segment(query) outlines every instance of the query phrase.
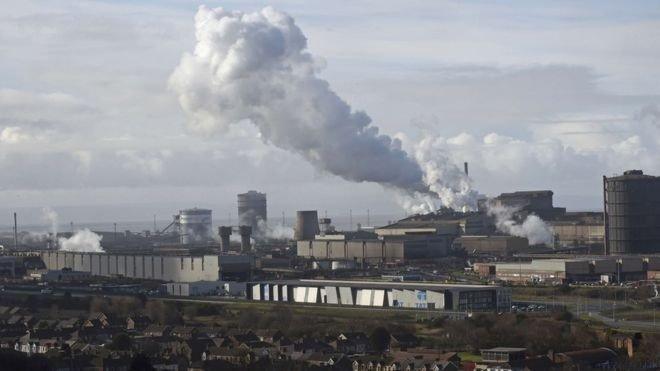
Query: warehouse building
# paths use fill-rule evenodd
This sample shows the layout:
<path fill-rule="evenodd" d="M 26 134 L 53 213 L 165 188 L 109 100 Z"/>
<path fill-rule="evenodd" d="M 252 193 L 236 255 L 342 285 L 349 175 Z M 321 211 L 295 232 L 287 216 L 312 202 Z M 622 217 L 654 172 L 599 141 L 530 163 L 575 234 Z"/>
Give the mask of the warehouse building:
<path fill-rule="evenodd" d="M 512 236 L 502 236 L 498 235 L 484 236 L 465 235 L 455 239 L 452 246 L 456 250 L 463 250 L 470 255 L 475 256 L 484 256 L 507 257 L 511 256 L 516 253 L 520 253 L 529 250 L 529 243 L 527 238 Z"/>
<path fill-rule="evenodd" d="M 245 297 L 246 283 L 244 282 L 222 281 L 198 281 L 196 282 L 170 282 L 162 285 L 162 290 L 171 296 L 213 296 L 217 295 L 240 296 Z"/>
<path fill-rule="evenodd" d="M 557 245 L 563 247 L 599 246 L 601 249 L 604 244 L 605 230 L 603 220 L 603 213 L 597 212 L 573 212 L 566 213 L 564 217 L 554 220 L 549 223 L 553 231 Z"/>
<path fill-rule="evenodd" d="M 531 261 L 523 262 L 489 263 L 475 263 L 475 271 L 483 278 L 514 282 L 562 283 L 567 282 L 595 282 L 599 281 L 618 282 L 640 280 L 646 280 L 649 276 L 649 272 L 654 272 L 660 270 L 660 256 L 636 257 L 600 257 L 587 257 L 568 259 L 535 259 Z"/>
<path fill-rule="evenodd" d="M 256 282 L 248 283 L 247 294 L 249 300 L 351 306 L 403 308 L 452 311 L 484 311 L 509 310 L 511 298 L 510 290 L 504 287 L 488 285 L 462 285 L 427 283 L 411 283 L 364 281 L 304 280 Z"/>
<path fill-rule="evenodd" d="M 351 260 L 359 263 L 376 264 L 385 262 L 400 263 L 413 259 L 424 259 L 445 256 L 448 250 L 449 240 L 438 238 L 430 238 L 394 241 L 375 240 L 346 240 L 318 239 L 306 241 L 297 241 L 297 256 L 325 260 Z"/>
<path fill-rule="evenodd" d="M 491 201 L 495 207 L 500 207 L 513 208 L 524 214 L 535 214 L 545 220 L 551 220 L 560 217 L 566 213 L 566 208 L 553 207 L 553 192 L 549 190 L 536 190 L 534 191 L 520 191 L 509 193 L 502 193 Z"/>
<path fill-rule="evenodd" d="M 202 255 L 198 256 L 186 255 L 149 255 L 101 253 L 54 251 L 42 251 L 41 257 L 47 269 L 52 270 L 62 270 L 66 268 L 76 271 L 87 272 L 96 276 L 121 276 L 140 279 L 149 279 L 179 282 L 214 281 L 220 280 L 224 272 L 249 272 L 252 266 L 252 257 L 244 255 Z"/>

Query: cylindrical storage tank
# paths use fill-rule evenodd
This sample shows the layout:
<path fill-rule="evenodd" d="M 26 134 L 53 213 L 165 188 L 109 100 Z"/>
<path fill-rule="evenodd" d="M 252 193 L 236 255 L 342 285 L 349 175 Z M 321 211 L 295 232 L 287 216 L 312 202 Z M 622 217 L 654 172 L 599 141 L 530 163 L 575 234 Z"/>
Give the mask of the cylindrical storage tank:
<path fill-rule="evenodd" d="M 192 209 L 180 210 L 178 219 L 179 225 L 180 240 L 182 244 L 202 243 L 207 242 L 212 239 L 212 211 L 208 209 L 202 209 L 194 208 Z"/>
<path fill-rule="evenodd" d="M 297 211 L 297 216 L 295 232 L 294 237 L 297 240 L 313 240 L 315 237 L 320 232 L 318 218 L 318 214 L 316 210 L 309 211 Z"/>
<path fill-rule="evenodd" d="M 260 223 L 262 224 L 267 221 L 267 201 L 266 194 L 251 190 L 249 192 L 237 195 L 238 209 L 238 226 L 250 226 L 254 231 L 258 232 L 260 227 Z"/>
<path fill-rule="evenodd" d="M 334 270 L 350 269 L 354 269 L 356 268 L 355 263 L 355 261 L 351 260 L 341 260 L 339 261 L 332 261 L 331 265 L 331 269 Z"/>
<path fill-rule="evenodd" d="M 606 245 L 608 254 L 626 254 L 655 253 L 660 252 L 660 177 L 646 175 L 640 170 L 628 170 L 623 175 L 609 178 L 603 177 Z"/>

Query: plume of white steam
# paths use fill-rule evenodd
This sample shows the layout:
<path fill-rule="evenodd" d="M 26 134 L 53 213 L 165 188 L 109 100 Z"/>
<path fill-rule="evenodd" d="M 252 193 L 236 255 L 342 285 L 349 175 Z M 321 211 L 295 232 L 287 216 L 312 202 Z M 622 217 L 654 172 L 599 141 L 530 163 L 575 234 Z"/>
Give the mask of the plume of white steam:
<path fill-rule="evenodd" d="M 514 217 L 518 209 L 511 207 L 496 205 L 488 201 L 487 206 L 488 214 L 494 217 L 496 228 L 501 232 L 520 237 L 526 237 L 531 245 L 544 244 L 551 245 L 553 241 L 553 229 L 545 223 L 541 218 L 533 214 L 527 215 L 521 223 L 516 221 Z"/>
<path fill-rule="evenodd" d="M 272 239 L 276 239 L 280 240 L 285 239 L 293 239 L 294 235 L 294 231 L 292 227 L 285 226 L 280 224 L 270 225 L 265 221 L 259 218 L 258 223 L 258 231 L 261 237 Z"/>
<path fill-rule="evenodd" d="M 415 146 L 415 158 L 423 170 L 424 176 L 424 181 L 432 192 L 439 197 L 442 202 L 443 206 L 449 207 L 458 210 L 465 208 L 471 210 L 476 209 L 478 194 L 472 187 L 471 181 L 467 175 L 453 163 L 445 153 L 444 139 L 440 138 L 426 137 Z M 423 203 L 428 205 L 428 199 Z"/>
<path fill-rule="evenodd" d="M 319 169 L 356 182 L 375 182 L 403 193 L 401 198 L 410 210 L 427 210 L 434 207 L 432 200 L 439 197 L 444 205 L 452 207 L 474 206 L 476 198 L 465 175 L 443 155 L 435 151 L 433 141 L 421 142 L 414 159 L 401 148 L 400 140 L 380 133 L 366 113 L 354 110 L 331 89 L 328 82 L 318 76 L 319 68 L 307 50 L 307 40 L 291 16 L 268 7 L 253 13 L 231 12 L 220 8 L 212 9 L 201 5 L 195 17 L 196 45 L 193 53 L 185 53 L 169 80 L 169 86 L 178 96 L 180 104 L 189 117 L 188 124 L 190 129 L 203 135 L 225 132 L 231 124 L 252 123 L 258 128 L 262 140 L 299 155 Z"/>
<path fill-rule="evenodd" d="M 59 238 L 58 243 L 59 241 L 60 250 L 64 251 L 81 252 L 105 252 L 100 244 L 102 237 L 88 229 L 83 229 L 78 231 L 72 236 L 69 238 Z"/>
<path fill-rule="evenodd" d="M 50 224 L 50 232 L 53 237 L 57 237 L 58 227 L 58 215 L 56 211 L 49 207 L 46 207 L 42 208 L 42 219 L 48 223 Z"/>

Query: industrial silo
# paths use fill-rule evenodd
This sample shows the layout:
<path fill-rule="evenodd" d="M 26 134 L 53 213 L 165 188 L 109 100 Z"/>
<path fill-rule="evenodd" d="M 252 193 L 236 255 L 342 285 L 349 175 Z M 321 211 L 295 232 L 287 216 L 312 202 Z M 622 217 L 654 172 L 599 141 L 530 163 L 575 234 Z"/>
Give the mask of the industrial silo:
<path fill-rule="evenodd" d="M 212 211 L 208 209 L 193 208 L 193 209 L 180 210 L 178 217 L 180 240 L 182 244 L 202 243 L 207 242 L 212 239 Z"/>
<path fill-rule="evenodd" d="M 317 234 L 318 235 L 320 231 L 319 227 L 318 214 L 316 210 L 310 211 L 297 211 L 297 215 L 295 232 L 294 237 L 297 240 L 313 240 Z"/>
<path fill-rule="evenodd" d="M 603 176 L 604 200 L 605 245 L 607 254 L 621 254 L 654 253 L 660 252 L 660 177 L 646 175 L 640 170 L 628 170 L 621 176 L 607 178 Z"/>
<path fill-rule="evenodd" d="M 266 194 L 251 190 L 249 192 L 237 195 L 238 205 L 238 226 L 250 226 L 253 231 L 260 231 L 259 224 L 261 220 L 263 224 L 267 219 L 267 203 Z"/>

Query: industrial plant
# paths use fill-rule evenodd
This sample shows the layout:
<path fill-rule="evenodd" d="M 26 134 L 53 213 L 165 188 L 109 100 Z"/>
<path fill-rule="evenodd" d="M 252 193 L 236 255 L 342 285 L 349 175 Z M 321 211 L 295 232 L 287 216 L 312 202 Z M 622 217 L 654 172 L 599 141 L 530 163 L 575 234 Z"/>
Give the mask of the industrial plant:
<path fill-rule="evenodd" d="M 44 269 L 57 271 L 68 270 L 87 273 L 96 276 L 188 283 L 234 279 L 242 280 L 303 279 L 311 277 L 339 278 L 364 277 L 407 277 L 406 267 L 423 267 L 416 277 L 433 280 L 432 268 L 441 262 L 458 257 L 466 259 L 465 269 L 473 269 L 477 276 L 496 281 L 564 282 L 605 280 L 611 282 L 657 277 L 659 270 L 657 255 L 660 251 L 660 178 L 643 174 L 642 170 L 631 170 L 618 177 L 603 177 L 603 212 L 570 210 L 553 204 L 553 192 L 549 190 L 507 192 L 491 198 L 481 198 L 473 211 L 442 208 L 430 213 L 412 215 L 380 226 L 347 230 L 338 229 L 327 216 L 320 218 L 317 210 L 297 210 L 291 236 L 271 236 L 267 211 L 266 194 L 253 190 L 237 195 L 238 218 L 235 225 L 214 225 L 211 209 L 194 207 L 180 210 L 164 229 L 140 232 L 94 231 L 98 246 L 93 249 L 66 250 L 64 245 L 75 231 L 46 235 L 42 238 L 24 239 L 16 217 L 12 235 L 2 236 L 5 257 L 31 255 L 41 258 Z M 541 231 L 549 231 L 551 238 L 539 240 L 526 231 L 522 232 L 514 227 L 524 224 L 531 217 L 538 218 Z"/>

